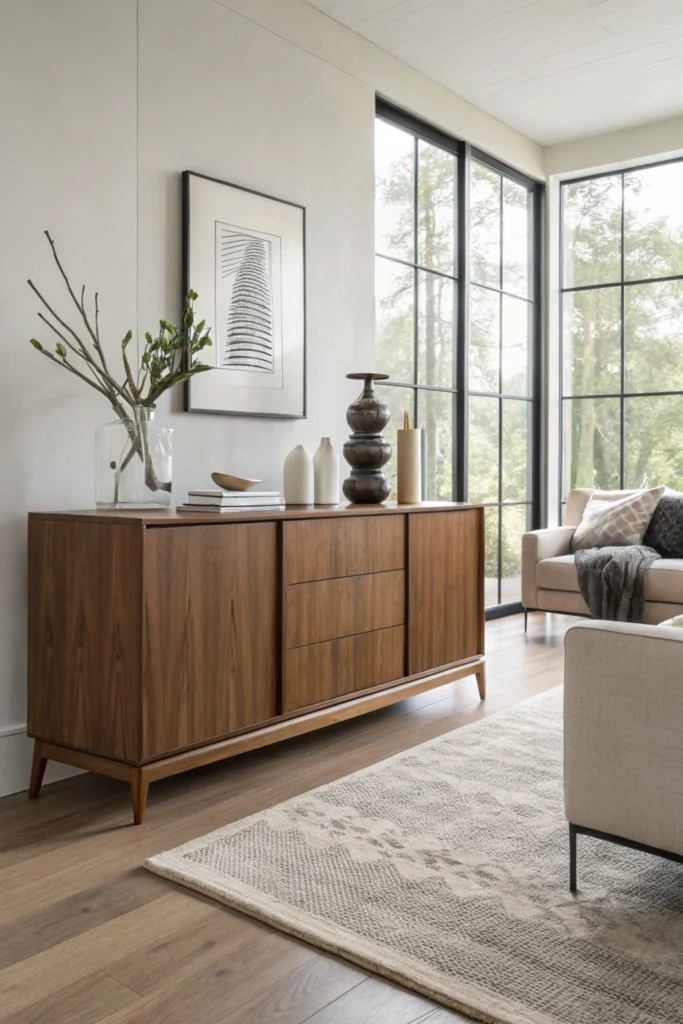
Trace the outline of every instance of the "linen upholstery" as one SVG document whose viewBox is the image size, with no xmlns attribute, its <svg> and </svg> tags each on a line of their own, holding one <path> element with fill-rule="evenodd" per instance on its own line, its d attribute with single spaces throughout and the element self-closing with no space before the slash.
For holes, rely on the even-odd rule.
<svg viewBox="0 0 683 1024">
<path fill-rule="evenodd" d="M 565 512 L 566 525 L 526 533 L 522 539 L 522 603 L 525 608 L 557 613 L 590 616 L 589 610 L 579 591 L 571 545 L 573 533 L 591 494 L 623 496 L 633 491 L 596 492 L 586 489 L 575 489 L 568 493 Z M 643 619 L 645 623 L 655 624 L 683 612 L 683 559 L 660 559 L 648 570 L 645 580 L 645 610 Z M 675 493 L 667 491 L 665 495 Z"/>
<path fill-rule="evenodd" d="M 645 601 L 658 601 L 674 604 L 683 603 L 683 559 L 659 559 L 649 570 L 645 578 Z M 535 575 L 537 588 L 542 589 L 575 592 L 579 594 L 579 588 L 574 555 L 565 555 L 542 560 L 535 565 Z"/>
<path fill-rule="evenodd" d="M 571 542 L 575 527 L 568 526 L 527 532 L 522 538 L 522 602 L 524 607 L 531 608 L 539 607 L 537 599 L 536 567 L 538 563 L 546 559 L 570 554 Z"/>
<path fill-rule="evenodd" d="M 648 490 L 636 492 L 617 498 L 600 496 L 599 492 L 593 494 L 586 505 L 581 522 L 577 526 L 572 541 L 572 550 L 600 547 L 641 545 L 653 514 L 665 490 L 664 486 Z"/>
<path fill-rule="evenodd" d="M 565 638 L 565 659 L 564 788 L 566 817 L 573 824 L 601 831 L 683 856 L 683 683 L 683 629 L 616 622 L 586 622 L 570 627 Z"/>
</svg>

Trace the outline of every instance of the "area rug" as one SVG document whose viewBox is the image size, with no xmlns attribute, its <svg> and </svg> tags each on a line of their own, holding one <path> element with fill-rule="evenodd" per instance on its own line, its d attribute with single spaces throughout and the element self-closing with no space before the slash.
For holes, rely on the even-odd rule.
<svg viewBox="0 0 683 1024">
<path fill-rule="evenodd" d="M 148 868 L 487 1024 L 681 1024 L 683 1020 L 683 867 L 587 837 L 579 837 L 579 894 L 568 892 L 568 839 L 562 801 L 562 691 L 555 692 L 449 734 L 150 859 Z"/>
</svg>

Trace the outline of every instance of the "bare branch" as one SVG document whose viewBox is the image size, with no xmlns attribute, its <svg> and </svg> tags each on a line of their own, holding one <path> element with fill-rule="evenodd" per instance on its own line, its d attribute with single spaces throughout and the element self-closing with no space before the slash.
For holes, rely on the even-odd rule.
<svg viewBox="0 0 683 1024">
<path fill-rule="evenodd" d="M 59 359 L 51 353 L 41 347 L 39 351 L 47 358 L 66 369 L 70 372 L 78 377 L 91 387 L 103 395 L 110 401 L 110 395 L 100 386 L 80 372 L 65 359 Z"/>
</svg>

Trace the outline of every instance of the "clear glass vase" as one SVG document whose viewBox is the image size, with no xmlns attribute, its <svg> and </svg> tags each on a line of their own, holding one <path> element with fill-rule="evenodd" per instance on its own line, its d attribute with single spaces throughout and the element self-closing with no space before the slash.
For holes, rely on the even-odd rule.
<svg viewBox="0 0 683 1024">
<path fill-rule="evenodd" d="M 119 419 L 96 429 L 96 507 L 122 508 L 131 507 L 168 507 L 171 502 L 172 472 L 172 429 L 153 423 L 154 410 L 146 407 L 134 407 L 126 420 Z"/>
</svg>

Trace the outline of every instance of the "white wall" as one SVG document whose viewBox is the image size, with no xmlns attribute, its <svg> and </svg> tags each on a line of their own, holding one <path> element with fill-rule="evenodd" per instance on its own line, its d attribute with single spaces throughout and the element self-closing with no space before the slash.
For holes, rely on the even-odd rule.
<svg viewBox="0 0 683 1024">
<path fill-rule="evenodd" d="M 604 168 L 617 169 L 625 166 L 683 155 L 683 116 L 633 128 L 577 140 L 547 148 L 545 152 L 545 167 L 547 176 L 567 176 L 593 172 Z"/>
<path fill-rule="evenodd" d="M 75 282 L 101 291 L 102 329 L 113 354 L 128 326 L 146 330 L 161 316 L 178 316 L 180 276 L 180 172 L 187 168 L 304 204 L 307 208 L 308 419 L 302 422 L 259 420 L 182 413 L 180 392 L 160 402 L 158 417 L 174 427 L 174 496 L 181 499 L 188 487 L 206 485 L 212 469 L 229 469 L 263 477 L 267 485 L 280 486 L 283 456 L 297 442 L 314 446 L 323 433 L 341 444 L 347 433 L 343 412 L 358 388 L 343 378 L 346 371 L 373 368 L 373 123 L 376 92 L 537 177 L 543 168 L 541 148 L 298 0 L 0 0 L 0 136 L 3 140 L 3 188 L 0 194 L 0 350 L 3 356 L 0 467 L 0 795 L 27 787 L 31 747 L 25 735 L 25 514 L 31 509 L 89 507 L 93 500 L 93 430 L 113 416 L 101 398 L 41 358 L 28 344 L 29 335 L 48 336 L 36 318 L 37 302 L 24 282 L 31 275 L 66 313 L 62 288 L 41 231 L 50 228 Z"/>
</svg>

